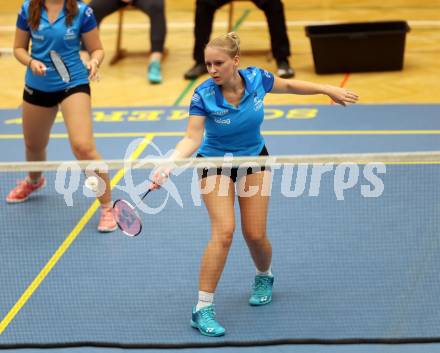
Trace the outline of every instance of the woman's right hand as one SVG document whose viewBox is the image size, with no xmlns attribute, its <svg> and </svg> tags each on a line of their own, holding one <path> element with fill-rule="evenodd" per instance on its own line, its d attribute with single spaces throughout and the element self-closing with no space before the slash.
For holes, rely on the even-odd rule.
<svg viewBox="0 0 440 353">
<path fill-rule="evenodd" d="M 42 62 L 35 59 L 32 59 L 30 63 L 29 62 L 29 67 L 33 74 L 38 76 L 42 76 L 46 74 L 47 67 L 46 69 L 46 67 Z"/>
<path fill-rule="evenodd" d="M 159 167 L 154 171 L 152 179 L 152 183 L 150 185 L 150 189 L 153 190 L 159 189 L 168 179 L 172 171 L 172 168 L 168 167 Z"/>
<path fill-rule="evenodd" d="M 100 80 L 99 71 L 99 61 L 95 58 L 93 58 L 85 63 L 86 67 L 89 73 L 89 74 L 88 78 L 93 81 L 98 81 Z"/>
</svg>

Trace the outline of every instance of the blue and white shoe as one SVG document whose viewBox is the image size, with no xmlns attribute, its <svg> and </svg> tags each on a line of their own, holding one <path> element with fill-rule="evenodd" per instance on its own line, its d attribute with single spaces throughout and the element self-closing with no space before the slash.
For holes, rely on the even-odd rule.
<svg viewBox="0 0 440 353">
<path fill-rule="evenodd" d="M 149 64 L 148 69 L 147 76 L 150 83 L 154 84 L 158 84 L 162 82 L 161 65 L 160 61 L 158 60 L 154 60 Z"/>
<path fill-rule="evenodd" d="M 216 314 L 215 313 L 214 305 L 210 305 L 197 311 L 195 307 L 193 308 L 192 312 L 191 327 L 198 329 L 201 334 L 207 336 L 214 337 L 221 336 L 225 334 L 225 328 L 221 326 L 215 318 Z"/>
<path fill-rule="evenodd" d="M 256 275 L 254 284 L 252 290 L 251 296 L 249 300 L 249 305 L 256 306 L 268 304 L 272 301 L 272 291 L 274 280 L 274 276 L 262 275 Z"/>
</svg>

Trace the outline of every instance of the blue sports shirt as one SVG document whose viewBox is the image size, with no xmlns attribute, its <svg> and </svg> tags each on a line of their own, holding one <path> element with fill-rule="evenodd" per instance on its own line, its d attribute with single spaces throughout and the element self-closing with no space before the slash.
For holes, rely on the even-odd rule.
<svg viewBox="0 0 440 353">
<path fill-rule="evenodd" d="M 32 30 L 29 25 L 28 21 L 29 17 L 29 0 L 26 0 L 23 4 L 20 12 L 18 16 L 16 26 L 20 29 L 24 31 L 30 32 L 32 44 L 31 53 L 32 58 L 43 62 L 48 69 L 45 76 L 37 76 L 28 68 L 26 72 L 25 82 L 27 86 L 41 91 L 50 92 L 58 91 L 89 82 L 87 69 L 82 62 L 79 55 L 81 34 L 88 32 L 97 27 L 96 20 L 90 7 L 81 1 L 78 1 L 78 15 L 74 18 L 71 26 L 66 26 L 66 9 L 64 8 L 54 22 L 50 23 L 46 10 L 43 7 L 40 18 L 40 23 L 37 30 Z M 70 73 L 71 81 L 67 83 L 63 82 L 59 75 L 54 68 L 49 56 L 50 50 L 55 50 L 62 58 Z"/>
<path fill-rule="evenodd" d="M 273 73 L 254 67 L 250 67 L 238 71 L 245 84 L 245 91 L 237 108 L 226 101 L 219 86 L 210 78 L 197 87 L 193 95 L 188 115 L 205 116 L 205 133 L 203 141 L 198 153 L 208 157 L 218 157 L 230 154 L 237 156 L 258 156 L 265 144 L 260 128 L 264 118 L 264 105 L 263 100 L 266 94 L 272 90 L 274 79 Z"/>
</svg>

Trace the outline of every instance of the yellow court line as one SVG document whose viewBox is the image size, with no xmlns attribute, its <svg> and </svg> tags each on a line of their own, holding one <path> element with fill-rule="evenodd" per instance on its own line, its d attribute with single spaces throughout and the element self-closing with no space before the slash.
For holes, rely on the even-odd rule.
<svg viewBox="0 0 440 353">
<path fill-rule="evenodd" d="M 43 268 L 24 292 L 0 323 L 0 336 L 30 298 L 63 255 L 68 249 L 99 207 L 99 201 L 95 200 L 80 220 L 74 227 L 70 233 Z M 151 142 L 155 136 L 154 134 L 150 133 L 145 135 L 143 140 L 131 155 L 129 159 L 134 160 L 138 159 L 141 154 L 144 150 Z M 120 169 L 112 179 L 111 184 L 112 189 L 121 180 L 125 173 L 125 169 Z"/>
<path fill-rule="evenodd" d="M 281 136 L 298 135 L 440 135 L 440 130 L 263 130 L 262 135 L 277 135 Z M 139 137 L 145 136 L 146 132 L 128 132 L 124 133 L 96 133 L 93 135 L 97 138 L 108 138 Z M 149 132 L 158 137 L 184 136 L 185 132 Z M 0 139 L 23 139 L 23 134 L 0 134 Z M 55 133 L 50 135 L 50 138 L 68 138 L 67 133 Z"/>
</svg>

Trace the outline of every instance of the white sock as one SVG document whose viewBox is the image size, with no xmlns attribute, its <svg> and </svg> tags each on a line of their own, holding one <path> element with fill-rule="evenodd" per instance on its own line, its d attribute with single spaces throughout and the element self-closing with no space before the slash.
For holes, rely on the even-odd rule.
<svg viewBox="0 0 440 353">
<path fill-rule="evenodd" d="M 268 270 L 263 272 L 258 270 L 257 268 L 256 270 L 256 275 L 269 276 L 273 276 L 271 269 L 271 268 L 270 266 Z"/>
<path fill-rule="evenodd" d="M 214 293 L 205 292 L 203 291 L 199 291 L 198 298 L 198 302 L 196 307 L 196 311 L 213 304 L 214 298 Z"/>
<path fill-rule="evenodd" d="M 39 183 L 41 178 L 41 176 L 36 179 L 32 179 L 28 176 L 27 175 L 26 179 L 28 183 L 35 185 Z"/>
</svg>

